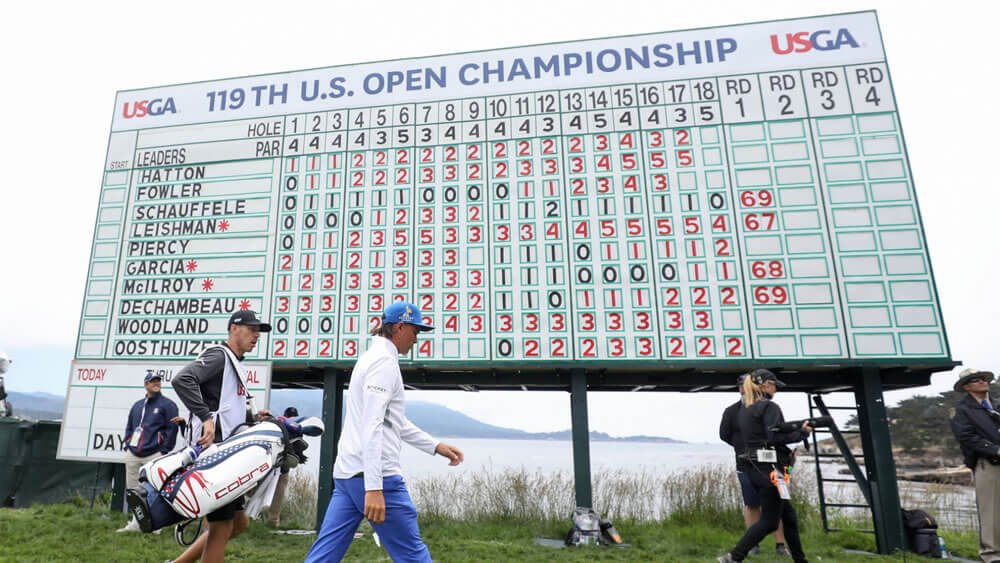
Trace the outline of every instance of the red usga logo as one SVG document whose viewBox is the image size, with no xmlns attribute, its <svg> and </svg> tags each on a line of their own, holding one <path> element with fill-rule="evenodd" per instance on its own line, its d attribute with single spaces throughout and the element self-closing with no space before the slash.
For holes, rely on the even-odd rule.
<svg viewBox="0 0 1000 563">
<path fill-rule="evenodd" d="M 786 33 L 783 39 L 776 35 L 770 35 L 771 46 L 773 53 L 780 55 L 787 55 L 793 53 L 804 53 L 812 50 L 823 51 L 839 50 L 845 47 L 858 48 L 859 44 L 845 27 L 835 31 L 829 30 L 821 30 L 809 32 Z"/>
<path fill-rule="evenodd" d="M 262 465 L 237 478 L 236 480 L 221 488 L 215 492 L 215 498 L 219 499 L 225 496 L 240 486 L 252 480 L 255 475 L 259 475 L 264 473 L 271 467 L 269 462 L 264 462 Z"/>
<path fill-rule="evenodd" d="M 153 100 L 145 100 L 130 102 L 125 102 L 122 110 L 122 114 L 125 119 L 140 118 L 147 116 L 158 116 L 167 113 L 177 113 L 175 102 L 171 96 L 165 100 L 157 98 Z"/>
</svg>

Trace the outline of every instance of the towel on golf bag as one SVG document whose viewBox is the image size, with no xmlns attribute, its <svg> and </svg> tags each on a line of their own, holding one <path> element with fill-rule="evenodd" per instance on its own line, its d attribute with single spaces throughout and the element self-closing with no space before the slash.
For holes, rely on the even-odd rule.
<svg viewBox="0 0 1000 563">
<path fill-rule="evenodd" d="M 140 487 L 126 491 L 129 509 L 138 521 L 143 532 L 151 532 L 182 520 L 198 518 L 217 510 L 248 492 L 276 468 L 284 465 L 293 466 L 306 459 L 303 453 L 307 446 L 301 435 L 320 435 L 324 429 L 322 421 L 314 417 L 300 417 L 289 419 L 280 417 L 269 419 L 246 428 L 224 441 L 199 452 L 196 444 L 148 463 L 140 469 Z"/>
</svg>

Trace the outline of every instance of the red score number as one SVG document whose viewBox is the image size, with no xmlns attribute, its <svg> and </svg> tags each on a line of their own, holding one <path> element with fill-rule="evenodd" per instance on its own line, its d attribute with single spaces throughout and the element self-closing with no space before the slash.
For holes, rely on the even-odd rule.
<svg viewBox="0 0 1000 563">
<path fill-rule="evenodd" d="M 739 195 L 741 203 L 744 207 L 769 207 L 773 205 L 774 201 L 772 191 L 764 189 L 766 190 L 751 190 L 741 191 Z"/>
<path fill-rule="evenodd" d="M 757 304 L 766 305 L 778 305 L 788 303 L 788 294 L 787 287 L 783 285 L 770 286 L 762 285 L 754 288 L 753 292 L 754 300 Z"/>
<path fill-rule="evenodd" d="M 753 261 L 750 268 L 752 276 L 757 279 L 768 278 L 784 278 L 784 263 L 780 260 L 773 260 L 771 261 Z"/>
<path fill-rule="evenodd" d="M 744 215 L 744 225 L 748 231 L 768 230 L 772 230 L 775 228 L 776 220 L 776 214 L 772 212 L 766 212 L 764 213 L 749 213 Z"/>
</svg>

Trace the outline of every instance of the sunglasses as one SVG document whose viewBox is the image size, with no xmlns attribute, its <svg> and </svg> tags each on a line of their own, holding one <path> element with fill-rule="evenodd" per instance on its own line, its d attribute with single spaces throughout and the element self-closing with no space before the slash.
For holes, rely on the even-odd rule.
<svg viewBox="0 0 1000 563">
<path fill-rule="evenodd" d="M 969 379 L 967 383 L 986 382 L 990 381 L 987 378 L 978 376 L 977 377 L 973 377 Z"/>
</svg>

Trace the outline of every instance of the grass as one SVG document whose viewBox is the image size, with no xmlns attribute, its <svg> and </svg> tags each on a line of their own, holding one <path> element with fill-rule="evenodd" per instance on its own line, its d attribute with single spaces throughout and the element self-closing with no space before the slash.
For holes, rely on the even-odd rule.
<svg viewBox="0 0 1000 563">
<path fill-rule="evenodd" d="M 654 475 L 612 471 L 594 475 L 594 504 L 610 517 L 630 547 L 587 547 L 555 549 L 534 544 L 535 537 L 562 538 L 568 528 L 573 504 L 572 477 L 562 473 L 537 473 L 513 470 L 472 474 L 459 478 L 421 480 L 409 485 L 419 509 L 421 530 L 435 561 L 670 561 L 708 561 L 731 548 L 742 534 L 739 494 L 730 468 L 708 467 L 679 475 Z M 169 529 L 160 535 L 120 534 L 114 531 L 125 523 L 125 515 L 102 508 L 90 509 L 90 501 L 80 499 L 64 504 L 35 506 L 20 510 L 0 509 L 0 561 L 163 561 L 181 553 Z M 802 482 L 795 487 L 805 549 L 811 561 L 918 561 L 913 554 L 876 557 L 844 553 L 846 548 L 875 552 L 874 536 L 858 532 L 824 533 L 810 484 Z M 231 542 L 226 555 L 233 561 L 302 561 L 312 542 L 313 535 L 274 534 L 270 527 L 255 521 L 245 534 Z M 294 471 L 282 515 L 282 527 L 311 529 L 315 518 L 316 479 Z M 372 542 L 370 526 L 362 524 L 363 539 L 355 540 L 347 554 L 346 561 L 390 561 L 387 553 Z M 969 559 L 975 559 L 979 544 L 974 531 L 944 531 L 949 550 Z M 753 562 L 789 561 L 773 555 L 773 539 L 767 539 Z M 854 527 L 865 524 L 842 516 L 834 524 Z"/>
</svg>

